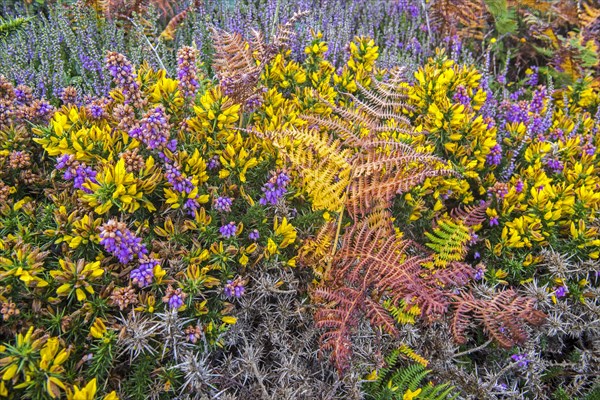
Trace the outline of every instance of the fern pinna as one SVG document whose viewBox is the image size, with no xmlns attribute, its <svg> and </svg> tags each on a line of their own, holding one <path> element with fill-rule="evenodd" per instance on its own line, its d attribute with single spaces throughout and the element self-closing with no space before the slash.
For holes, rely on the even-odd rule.
<svg viewBox="0 0 600 400">
<path fill-rule="evenodd" d="M 386 358 L 386 367 L 378 371 L 376 381 L 365 384 L 366 398 L 370 400 L 422 399 L 433 400 L 442 400 L 453 399 L 458 397 L 453 387 L 447 383 L 435 385 L 430 382 L 425 384 L 423 381 L 430 371 L 420 364 L 416 364 L 402 368 L 398 360 L 403 350 L 394 350 Z"/>
</svg>

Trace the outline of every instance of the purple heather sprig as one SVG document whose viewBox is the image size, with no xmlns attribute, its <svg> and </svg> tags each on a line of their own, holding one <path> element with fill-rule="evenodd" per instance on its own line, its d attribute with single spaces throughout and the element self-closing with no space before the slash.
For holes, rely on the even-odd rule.
<svg viewBox="0 0 600 400">
<path fill-rule="evenodd" d="M 259 231 L 256 228 L 249 233 L 248 238 L 253 241 L 257 241 L 260 237 Z"/>
<path fill-rule="evenodd" d="M 165 295 L 162 299 L 164 303 L 168 304 L 169 308 L 177 310 L 184 305 L 184 301 L 187 297 L 187 294 L 183 292 L 181 288 L 173 289 L 172 285 L 168 285 Z"/>
<path fill-rule="evenodd" d="M 490 149 L 490 153 L 487 156 L 486 160 L 489 165 L 498 165 L 501 163 L 502 159 L 502 148 L 500 144 L 496 144 Z"/>
<path fill-rule="evenodd" d="M 88 179 L 97 184 L 96 178 L 97 172 L 83 163 L 76 160 L 74 155 L 65 154 L 57 158 L 56 170 L 65 170 L 63 174 L 63 179 L 68 180 L 73 180 L 75 188 L 82 190 L 87 193 L 91 193 L 92 191 L 82 186 Z"/>
<path fill-rule="evenodd" d="M 224 288 L 224 293 L 227 297 L 231 298 L 235 296 L 236 298 L 240 298 L 244 294 L 245 290 L 244 283 L 242 279 L 239 277 L 233 280 L 228 280 Z"/>
<path fill-rule="evenodd" d="M 526 368 L 529 364 L 532 361 L 528 359 L 526 354 L 515 354 L 511 356 L 511 359 L 515 362 L 517 362 L 517 365 L 521 368 Z"/>
<path fill-rule="evenodd" d="M 199 87 L 197 73 L 196 60 L 199 54 L 198 50 L 188 46 L 180 48 L 177 54 L 177 74 L 179 82 L 179 88 L 185 97 L 193 97 Z"/>
<path fill-rule="evenodd" d="M 225 212 L 230 212 L 233 200 L 233 198 L 225 197 L 220 197 L 216 198 L 214 202 L 214 209 L 218 211 Z"/>
<path fill-rule="evenodd" d="M 266 204 L 276 205 L 280 199 L 284 196 L 287 191 L 287 186 L 291 178 L 287 174 L 283 171 L 278 173 L 273 173 L 270 179 L 262 188 L 264 196 L 260 198 L 259 203 L 262 205 L 268 205 Z"/>
<path fill-rule="evenodd" d="M 170 126 L 168 122 L 168 117 L 165 112 L 163 106 L 159 106 L 146 113 L 139 126 L 134 128 L 129 131 L 130 136 L 141 141 L 150 149 L 161 149 L 168 145 L 170 134 Z"/>
<path fill-rule="evenodd" d="M 139 258 L 139 264 L 138 268 L 134 269 L 130 272 L 130 278 L 133 284 L 140 287 L 144 287 L 152 283 L 154 275 L 154 268 L 159 265 L 160 265 L 160 261 L 156 259 L 148 257 L 145 255 Z"/>
<path fill-rule="evenodd" d="M 105 223 L 100 227 L 100 244 L 103 245 L 106 251 L 117 257 L 121 263 L 126 264 L 134 259 L 135 255 L 140 259 L 149 253 L 147 249 L 142 243 L 141 239 L 136 237 L 134 233 L 127 228 L 126 224 L 115 219 L 111 219 Z"/>
<path fill-rule="evenodd" d="M 236 234 L 237 228 L 236 223 L 232 221 L 232 222 L 229 223 L 220 227 L 219 231 L 221 235 L 225 238 L 229 238 L 235 236 Z"/>
<path fill-rule="evenodd" d="M 122 91 L 126 104 L 130 103 L 136 106 L 142 105 L 142 98 L 139 86 L 136 80 L 137 76 L 131 62 L 123 55 L 116 52 L 112 52 L 108 51 L 106 58 L 106 67 L 112 77 L 114 82 Z"/>
</svg>

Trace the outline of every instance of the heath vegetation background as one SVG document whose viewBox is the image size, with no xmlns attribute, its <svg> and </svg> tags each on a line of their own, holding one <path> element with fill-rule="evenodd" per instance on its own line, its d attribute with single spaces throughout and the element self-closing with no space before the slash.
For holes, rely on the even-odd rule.
<svg viewBox="0 0 600 400">
<path fill-rule="evenodd" d="M 599 399 L 600 349 L 600 2 L 592 0 L 216 0 L 1 0 L 0 15 L 0 398 L 92 400 L 145 399 Z"/>
</svg>

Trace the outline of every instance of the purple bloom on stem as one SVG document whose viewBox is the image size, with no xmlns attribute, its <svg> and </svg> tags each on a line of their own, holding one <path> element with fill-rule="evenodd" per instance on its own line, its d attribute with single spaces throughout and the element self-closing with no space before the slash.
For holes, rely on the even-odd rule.
<svg viewBox="0 0 600 400">
<path fill-rule="evenodd" d="M 209 170 L 213 170 L 219 168 L 221 165 L 218 156 L 213 156 L 209 161 L 207 165 L 207 167 Z"/>
<path fill-rule="evenodd" d="M 568 288 L 565 286 L 561 286 L 556 289 L 555 294 L 556 297 L 559 298 L 565 297 L 568 292 Z"/>
<path fill-rule="evenodd" d="M 264 196 L 260 198 L 259 203 L 262 205 L 268 205 L 266 204 L 276 205 L 280 199 L 284 196 L 287 191 L 286 187 L 290 180 L 290 177 L 284 172 L 272 174 L 270 179 L 262 188 Z"/>
<path fill-rule="evenodd" d="M 516 183 L 515 188 L 515 189 L 517 193 L 521 193 L 523 191 L 524 185 L 523 181 L 520 180 Z"/>
<path fill-rule="evenodd" d="M 256 229 L 254 229 L 254 230 L 250 232 L 248 236 L 250 240 L 255 241 L 257 241 L 260 237 L 259 231 Z"/>
<path fill-rule="evenodd" d="M 232 237 L 236 235 L 237 227 L 235 222 L 231 222 L 228 224 L 224 225 L 219 229 L 220 233 L 223 237 L 228 238 Z"/>
<path fill-rule="evenodd" d="M 214 202 L 214 208 L 218 211 L 226 212 L 230 212 L 231 210 L 232 203 L 233 199 L 232 198 L 224 197 L 218 197 Z"/>
<path fill-rule="evenodd" d="M 123 222 L 112 219 L 107 222 L 100 227 L 100 244 L 104 246 L 105 250 L 118 258 L 121 263 L 125 264 L 133 260 L 134 256 L 141 258 L 149 252 L 141 242 L 141 239 L 136 237 L 126 226 Z"/>
<path fill-rule="evenodd" d="M 226 286 L 225 284 L 224 293 L 225 295 L 230 298 L 234 297 L 239 298 L 244 294 L 245 290 L 243 283 L 243 281 L 239 278 L 234 279 L 236 280 L 228 280 Z"/>
<path fill-rule="evenodd" d="M 489 223 L 490 227 L 493 226 L 498 226 L 499 224 L 498 217 L 492 217 L 491 219 L 490 217 Z"/>
<path fill-rule="evenodd" d="M 487 156 L 486 160 L 489 165 L 499 165 L 502 159 L 502 148 L 500 144 L 496 144 L 490 149 L 490 153 Z"/>
<path fill-rule="evenodd" d="M 482 280 L 485 274 L 482 268 L 478 268 L 474 276 L 475 281 L 476 280 Z"/>
<path fill-rule="evenodd" d="M 532 360 L 527 359 L 527 358 L 526 354 L 515 354 L 511 356 L 511 359 L 516 362 L 517 362 L 517 365 L 522 368 L 526 368 L 531 361 Z"/>
<path fill-rule="evenodd" d="M 135 269 L 130 272 L 130 277 L 133 284 L 140 287 L 144 287 L 152 283 L 152 282 L 154 276 L 153 269 L 161 263 L 158 260 L 144 256 L 140 258 L 139 263 L 139 267 Z"/>
</svg>

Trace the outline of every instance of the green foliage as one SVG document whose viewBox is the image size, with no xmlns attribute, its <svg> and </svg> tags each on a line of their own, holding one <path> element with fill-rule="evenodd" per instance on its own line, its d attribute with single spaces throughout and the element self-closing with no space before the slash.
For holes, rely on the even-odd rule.
<svg viewBox="0 0 600 400">
<path fill-rule="evenodd" d="M 10 35 L 21 31 L 25 24 L 32 20 L 34 17 L 21 17 L 9 18 L 5 19 L 0 16 L 0 38 L 4 40 Z"/>
<path fill-rule="evenodd" d="M 453 262 L 459 262 L 463 260 L 467 251 L 467 244 L 471 238 L 471 234 L 469 228 L 464 225 L 461 221 L 456 221 L 449 219 L 442 219 L 438 221 L 437 226 L 432 232 L 426 232 L 425 234 L 429 241 L 426 245 L 435 252 L 432 265 L 437 268 L 442 268 Z"/>
<path fill-rule="evenodd" d="M 404 367 L 399 363 L 400 351 L 396 350 L 386 357 L 386 367 L 378 371 L 377 378 L 374 382 L 369 383 L 365 385 L 366 393 L 366 399 L 371 400 L 387 400 L 414 399 L 441 400 L 454 399 L 458 397 L 454 387 L 447 383 L 437 384 L 424 381 L 431 371 L 425 369 L 422 365 L 416 364 Z"/>
</svg>

